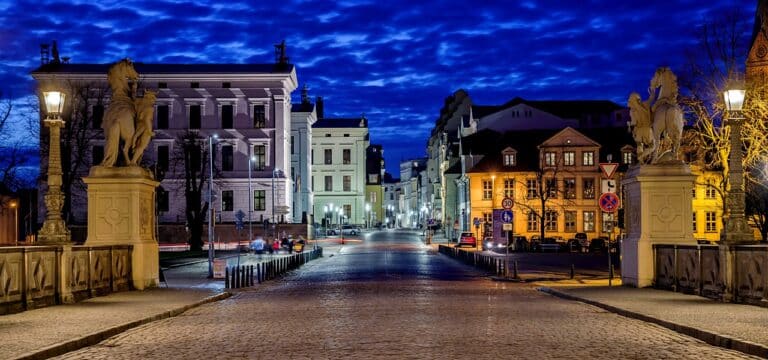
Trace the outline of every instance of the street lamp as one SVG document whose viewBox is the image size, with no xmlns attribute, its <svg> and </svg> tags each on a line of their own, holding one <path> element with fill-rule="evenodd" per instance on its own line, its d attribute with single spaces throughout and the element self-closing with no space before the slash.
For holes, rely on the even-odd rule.
<svg viewBox="0 0 768 360">
<path fill-rule="evenodd" d="M 70 232 L 61 216 L 61 212 L 65 199 L 61 190 L 62 178 L 60 140 L 60 132 L 65 123 L 61 117 L 66 97 L 64 93 L 56 91 L 43 92 L 47 114 L 43 124 L 50 129 L 47 184 L 48 189 L 44 199 L 46 206 L 46 218 L 39 233 L 39 241 L 43 244 L 61 244 L 70 242 Z"/>
<path fill-rule="evenodd" d="M 371 218 L 370 220 L 370 215 L 371 207 L 370 203 L 366 203 L 365 205 L 366 217 L 366 228 L 370 228 Z"/>
<path fill-rule="evenodd" d="M 9 205 L 14 211 L 14 243 L 18 245 L 18 203 L 15 201 L 11 201 Z"/>
<path fill-rule="evenodd" d="M 250 156 L 248 163 L 248 196 L 249 206 L 248 213 L 249 235 L 248 239 L 249 245 L 252 240 L 253 242 L 252 221 L 252 215 L 254 204 L 254 200 L 252 186 L 252 167 L 256 160 L 256 156 Z M 239 269 L 240 263 L 240 253 L 238 247 L 238 260 L 237 265 Z"/>
<path fill-rule="evenodd" d="M 214 139 L 218 140 L 218 134 L 213 134 L 208 137 L 209 153 L 209 172 L 208 195 L 209 218 L 208 225 L 208 264 L 209 266 L 208 277 L 213 279 L 213 265 L 214 253 L 213 240 L 214 236 L 213 223 L 215 215 L 215 210 L 213 204 L 212 181 L 213 183 L 213 143 Z"/>
<path fill-rule="evenodd" d="M 730 136 L 729 174 L 730 189 L 727 196 L 728 212 L 726 219 L 724 233 L 724 239 L 726 243 L 738 243 L 755 241 L 753 235 L 745 217 L 744 175 L 742 161 L 742 149 L 741 128 L 744 118 L 741 113 L 746 91 L 743 89 L 736 88 L 726 90 L 723 95 L 727 113 L 727 121 L 731 127 Z"/>
<path fill-rule="evenodd" d="M 281 171 L 280 169 L 275 167 L 272 171 L 272 223 L 274 227 L 274 238 L 277 239 L 278 237 L 276 222 L 276 213 L 275 208 L 276 210 L 275 183 L 275 177 L 282 172 Z"/>
</svg>

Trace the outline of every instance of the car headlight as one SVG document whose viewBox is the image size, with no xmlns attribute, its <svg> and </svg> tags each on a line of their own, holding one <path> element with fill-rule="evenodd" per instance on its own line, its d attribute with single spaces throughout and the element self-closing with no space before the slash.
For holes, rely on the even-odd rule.
<svg viewBox="0 0 768 360">
<path fill-rule="evenodd" d="M 503 246 L 504 245 L 500 243 L 498 244 L 497 245 L 498 248 L 502 248 Z"/>
</svg>

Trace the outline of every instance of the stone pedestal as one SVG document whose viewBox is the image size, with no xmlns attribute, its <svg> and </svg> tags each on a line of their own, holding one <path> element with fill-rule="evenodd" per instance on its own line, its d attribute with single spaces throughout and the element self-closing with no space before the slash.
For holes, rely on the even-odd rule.
<svg viewBox="0 0 768 360">
<path fill-rule="evenodd" d="M 155 190 L 159 183 L 155 181 L 147 170 L 139 167 L 108 167 L 94 166 L 88 177 L 83 178 L 88 188 L 88 233 L 85 245 L 93 246 L 106 245 L 132 245 L 132 284 L 134 288 L 140 290 L 158 285 L 159 277 L 159 250 L 155 232 Z"/>
<path fill-rule="evenodd" d="M 654 263 L 653 244 L 695 244 L 692 228 L 692 189 L 695 178 L 689 167 L 681 162 L 653 165 L 641 165 L 630 168 L 622 182 L 624 189 L 625 220 L 627 235 L 621 244 L 622 264 L 622 284 L 635 287 L 647 287 L 653 285 L 654 275 Z"/>
</svg>

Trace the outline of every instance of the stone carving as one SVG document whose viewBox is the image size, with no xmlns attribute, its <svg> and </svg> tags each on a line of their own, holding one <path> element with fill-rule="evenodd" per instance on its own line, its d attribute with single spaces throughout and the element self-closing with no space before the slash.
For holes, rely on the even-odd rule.
<svg viewBox="0 0 768 360">
<path fill-rule="evenodd" d="M 105 113 L 102 125 L 105 135 L 104 157 L 101 166 L 114 167 L 121 152 L 128 166 L 137 166 L 153 134 L 152 129 L 152 119 L 156 94 L 150 91 L 145 91 L 144 97 L 138 99 L 137 92 L 137 84 L 139 76 L 129 59 L 123 59 L 110 67 L 107 78 L 112 92 L 110 104 Z M 119 147 L 121 140 L 123 144 L 122 148 Z"/>
<path fill-rule="evenodd" d="M 637 147 L 638 161 L 643 164 L 680 163 L 677 157 L 684 123 L 682 114 L 682 110 L 677 102 L 678 91 L 677 78 L 668 67 L 660 67 L 655 72 L 648 89 L 649 97 L 646 101 L 642 101 L 640 95 L 634 92 L 629 97 L 628 104 L 631 120 L 629 125 L 632 131 Z M 660 153 L 662 139 L 669 143 L 669 149 Z"/>
</svg>

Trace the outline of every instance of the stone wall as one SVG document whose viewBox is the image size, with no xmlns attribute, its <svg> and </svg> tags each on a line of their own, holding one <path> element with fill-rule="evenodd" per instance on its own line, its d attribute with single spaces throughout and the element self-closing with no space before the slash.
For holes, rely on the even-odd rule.
<svg viewBox="0 0 768 360">
<path fill-rule="evenodd" d="M 131 289 L 131 246 L 30 246 L 26 247 L 0 247 L 0 315 L 18 312 L 51 305 L 75 302 L 87 298 Z"/>
</svg>

